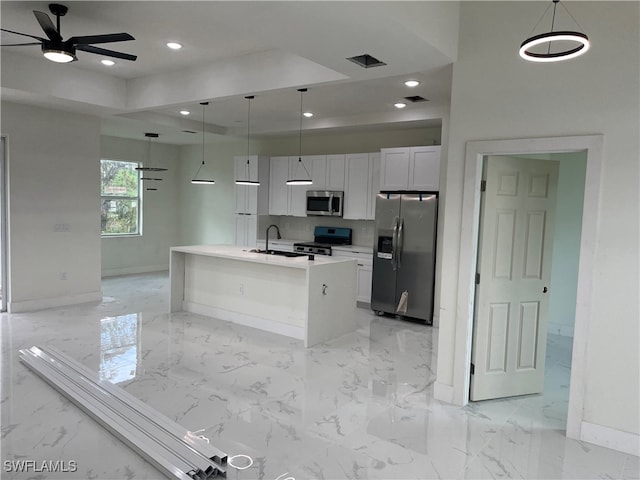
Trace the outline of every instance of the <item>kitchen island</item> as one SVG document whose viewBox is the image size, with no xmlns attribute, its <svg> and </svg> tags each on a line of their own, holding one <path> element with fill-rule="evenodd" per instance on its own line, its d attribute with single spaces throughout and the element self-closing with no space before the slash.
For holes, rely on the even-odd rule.
<svg viewBox="0 0 640 480">
<path fill-rule="evenodd" d="M 317 255 L 312 261 L 308 256 L 288 257 L 254 252 L 242 247 L 230 245 L 197 245 L 171 248 L 170 269 L 171 296 L 170 303 L 171 312 L 186 311 L 217 318 L 303 340 L 306 348 L 355 330 L 356 292 L 356 260 Z"/>
</svg>

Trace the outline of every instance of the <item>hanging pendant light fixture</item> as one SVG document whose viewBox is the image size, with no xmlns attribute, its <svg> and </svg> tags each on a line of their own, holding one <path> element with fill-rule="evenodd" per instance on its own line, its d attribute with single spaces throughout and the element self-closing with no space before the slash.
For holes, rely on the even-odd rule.
<svg viewBox="0 0 640 480">
<path fill-rule="evenodd" d="M 554 32 L 557 5 L 561 3 L 560 0 L 552 0 L 553 4 L 553 12 L 551 26 L 551 31 L 529 37 L 520 45 L 519 55 L 526 60 L 536 62 L 556 62 L 566 60 L 580 56 L 587 52 L 590 47 L 590 42 L 586 34 L 580 32 L 564 30 Z M 551 49 L 553 42 L 572 42 L 578 46 L 560 51 L 552 52 Z M 546 51 L 538 52 L 531 50 L 537 45 L 548 44 Z M 564 5 L 563 3 L 562 6 L 580 29 L 579 24 Z M 550 6 L 549 5 L 534 28 L 535 29 L 545 15 Z"/>
<path fill-rule="evenodd" d="M 299 155 L 297 168 L 295 168 L 295 172 L 298 173 L 301 165 L 306 173 L 307 178 L 295 178 L 287 180 L 286 185 L 310 185 L 313 183 L 310 174 L 301 158 L 302 150 L 302 131 L 303 105 L 303 94 L 309 89 L 305 88 L 301 88 L 297 90 L 300 92 L 300 116 L 299 139 Z"/>
<path fill-rule="evenodd" d="M 206 184 L 210 185 L 215 184 L 215 180 L 211 179 L 199 178 L 198 176 L 200 172 L 205 165 L 205 109 L 209 102 L 202 102 L 199 104 L 203 106 L 202 111 L 202 160 L 201 164 L 196 173 L 194 177 L 191 181 L 192 184 Z"/>
<path fill-rule="evenodd" d="M 259 186 L 261 182 L 257 181 L 252 181 L 250 175 L 250 122 L 251 100 L 256 96 L 251 95 L 243 97 L 248 100 L 247 126 L 247 148 L 246 171 L 246 179 L 236 179 L 235 183 L 238 185 Z"/>
<path fill-rule="evenodd" d="M 139 166 L 134 169 L 140 171 L 153 172 L 160 172 L 167 171 L 167 168 L 150 166 L 151 160 L 151 143 L 153 138 L 158 138 L 160 134 L 156 133 L 145 133 L 145 137 L 148 138 L 146 158 L 147 158 L 147 166 Z M 157 179 L 147 178 L 143 177 L 142 180 L 163 180 L 161 179 Z"/>
<path fill-rule="evenodd" d="M 135 170 L 145 172 L 163 172 L 168 170 L 167 168 L 150 166 L 151 162 L 151 147 L 152 139 L 160 137 L 158 133 L 145 133 L 145 137 L 148 137 L 146 157 L 147 162 L 147 166 L 139 166 L 135 168 Z M 150 177 L 142 176 L 139 180 L 146 181 L 163 181 L 163 178 L 154 177 Z M 144 189 L 147 191 L 157 191 L 158 189 L 154 187 L 148 187 Z"/>
</svg>

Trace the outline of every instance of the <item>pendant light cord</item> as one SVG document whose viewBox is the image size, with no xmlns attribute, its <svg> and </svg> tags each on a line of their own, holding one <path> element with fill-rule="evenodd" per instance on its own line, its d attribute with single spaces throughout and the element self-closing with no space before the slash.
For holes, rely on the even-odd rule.
<svg viewBox="0 0 640 480">
<path fill-rule="evenodd" d="M 308 89 L 299 89 L 300 93 L 300 107 L 299 130 L 299 163 L 301 163 L 306 173 L 308 178 L 312 178 L 309 172 L 304 164 L 301 159 L 302 145 L 302 129 L 303 107 L 303 94 Z"/>
<path fill-rule="evenodd" d="M 247 181 L 251 181 L 250 174 L 250 159 L 249 161 L 250 153 L 250 122 L 251 102 L 252 96 L 247 96 L 248 103 L 247 124 L 247 154 L 246 167 Z"/>
<path fill-rule="evenodd" d="M 206 103 L 202 103 L 203 107 L 202 112 L 202 160 L 201 167 L 204 166 L 205 162 L 205 113 Z"/>
</svg>

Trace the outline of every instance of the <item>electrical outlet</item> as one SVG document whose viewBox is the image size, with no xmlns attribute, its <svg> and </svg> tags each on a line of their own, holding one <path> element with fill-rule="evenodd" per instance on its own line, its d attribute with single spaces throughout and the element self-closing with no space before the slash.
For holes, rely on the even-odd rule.
<svg viewBox="0 0 640 480">
<path fill-rule="evenodd" d="M 67 272 L 61 272 L 60 275 L 60 280 L 64 280 L 63 281 L 68 279 L 68 275 Z"/>
</svg>

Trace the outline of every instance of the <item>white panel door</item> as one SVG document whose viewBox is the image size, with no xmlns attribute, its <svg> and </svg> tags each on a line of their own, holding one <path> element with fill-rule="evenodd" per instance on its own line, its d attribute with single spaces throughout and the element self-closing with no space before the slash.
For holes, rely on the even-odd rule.
<svg viewBox="0 0 640 480">
<path fill-rule="evenodd" d="M 488 157 L 485 168 L 486 190 L 483 194 L 482 221 L 480 231 L 478 266 L 480 280 L 477 290 L 472 349 L 472 368 L 470 400 L 479 400 L 543 392 L 550 276 L 558 171 L 558 162 L 510 157 Z"/>
<path fill-rule="evenodd" d="M 408 190 L 414 190 L 434 192 L 439 191 L 440 161 L 441 146 L 430 146 L 428 147 L 412 147 L 411 152 L 409 170 Z"/>
</svg>

